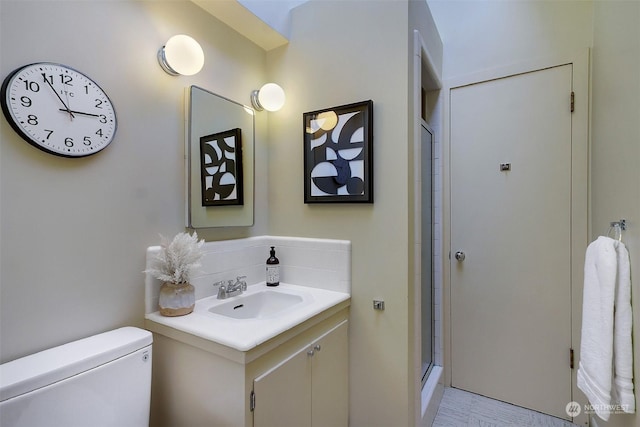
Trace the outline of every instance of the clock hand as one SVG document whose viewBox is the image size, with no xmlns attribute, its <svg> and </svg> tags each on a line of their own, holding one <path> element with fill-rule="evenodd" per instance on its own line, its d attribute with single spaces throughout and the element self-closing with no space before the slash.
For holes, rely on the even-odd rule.
<svg viewBox="0 0 640 427">
<path fill-rule="evenodd" d="M 100 115 L 96 114 L 89 113 L 72 110 L 69 110 L 61 108 L 60 107 L 59 111 L 63 111 L 67 112 L 71 114 L 76 114 L 95 117 L 100 117 Z"/>
<path fill-rule="evenodd" d="M 46 73 L 42 73 L 43 78 L 44 80 L 48 85 L 63 105 L 66 108 L 62 111 L 67 111 L 70 115 L 71 118 L 74 118 L 74 115 L 65 103 L 52 85 L 46 77 Z"/>
<path fill-rule="evenodd" d="M 71 105 L 69 98 L 69 92 L 66 90 L 64 90 L 65 97 L 66 101 L 66 106 L 69 111 L 69 113 L 73 119 L 73 114 L 70 109 L 70 105 Z"/>
</svg>

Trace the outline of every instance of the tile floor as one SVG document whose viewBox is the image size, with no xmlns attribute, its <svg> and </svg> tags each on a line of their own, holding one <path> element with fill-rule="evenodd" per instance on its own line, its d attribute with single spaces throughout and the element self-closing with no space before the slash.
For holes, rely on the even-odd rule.
<svg viewBox="0 0 640 427">
<path fill-rule="evenodd" d="M 570 422 L 516 406 L 453 388 L 446 388 L 432 427 L 465 427 L 469 426 L 478 427 L 578 427 Z"/>
</svg>

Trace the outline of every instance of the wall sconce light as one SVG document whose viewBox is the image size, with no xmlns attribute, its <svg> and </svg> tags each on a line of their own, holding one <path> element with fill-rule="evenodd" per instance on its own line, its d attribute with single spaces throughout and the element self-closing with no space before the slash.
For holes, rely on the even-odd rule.
<svg viewBox="0 0 640 427">
<path fill-rule="evenodd" d="M 286 97 L 283 89 L 278 85 L 274 83 L 267 83 L 258 90 L 254 90 L 251 94 L 251 102 L 256 111 L 261 111 L 265 110 L 270 111 L 278 111 L 283 107 Z"/>
<path fill-rule="evenodd" d="M 160 65 L 169 75 L 193 75 L 199 72 L 202 68 L 204 64 L 204 53 L 199 43 L 192 38 L 186 35 L 175 35 L 169 39 L 163 47 L 159 49 L 157 56 Z"/>
</svg>

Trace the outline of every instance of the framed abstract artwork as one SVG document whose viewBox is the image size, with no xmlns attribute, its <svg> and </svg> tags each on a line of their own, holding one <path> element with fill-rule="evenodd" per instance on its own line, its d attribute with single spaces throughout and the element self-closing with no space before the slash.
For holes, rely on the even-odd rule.
<svg viewBox="0 0 640 427">
<path fill-rule="evenodd" d="M 362 102 L 306 113 L 303 114 L 304 130 L 304 203 L 340 202 L 355 203 L 373 203 L 373 102 L 370 100 Z"/>
<path fill-rule="evenodd" d="M 201 182 L 202 192 L 202 206 L 243 205 L 242 141 L 240 127 L 230 130 L 200 137 Z"/>
</svg>

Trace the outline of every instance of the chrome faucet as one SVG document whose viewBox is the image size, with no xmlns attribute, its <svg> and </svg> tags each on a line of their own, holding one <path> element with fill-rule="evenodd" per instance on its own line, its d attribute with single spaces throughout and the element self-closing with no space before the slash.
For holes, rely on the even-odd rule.
<svg viewBox="0 0 640 427">
<path fill-rule="evenodd" d="M 227 280 L 225 286 L 225 281 L 220 281 L 213 284 L 213 286 L 219 286 L 217 297 L 217 299 L 224 299 L 242 294 L 243 292 L 247 290 L 247 285 L 244 279 L 246 279 L 246 276 L 237 276 L 235 283 L 231 280 Z"/>
</svg>

